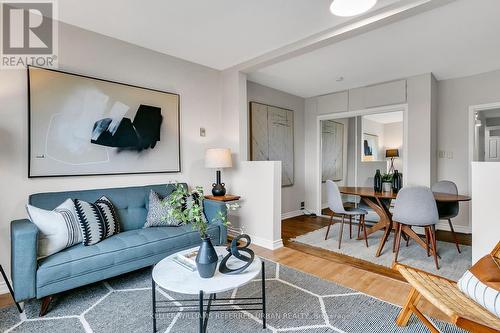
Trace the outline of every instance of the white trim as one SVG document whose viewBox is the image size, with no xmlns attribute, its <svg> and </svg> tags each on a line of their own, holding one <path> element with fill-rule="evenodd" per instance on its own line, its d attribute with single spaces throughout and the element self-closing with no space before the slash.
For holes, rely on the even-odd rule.
<svg viewBox="0 0 500 333">
<path fill-rule="evenodd" d="M 294 210 L 296 211 L 292 211 L 284 213 L 281 214 L 281 218 L 282 220 L 299 216 L 304 215 L 304 214 L 303 210 Z"/>
<path fill-rule="evenodd" d="M 316 189 L 316 193 L 318 200 L 314 208 L 316 215 L 321 215 L 322 198 L 321 183 L 322 170 L 321 141 L 321 121 L 342 118 L 350 118 L 372 114 L 392 112 L 403 112 L 403 175 L 407 175 L 408 161 L 408 104 L 399 104 L 376 107 L 357 110 L 326 114 L 316 116 L 316 145 L 315 149 L 317 149 L 317 167 L 318 169 L 317 178 L 314 185 Z M 406 181 L 408 177 L 403 177 L 403 185 L 406 185 Z M 355 161 L 355 167 L 357 170 L 357 155 Z M 357 135 L 355 135 L 356 140 L 355 147 L 357 147 Z M 357 120 L 356 122 L 356 133 L 357 131 Z M 357 184 L 357 178 L 356 180 L 356 186 Z"/>
<path fill-rule="evenodd" d="M 272 241 L 262 238 L 255 236 L 249 235 L 252 241 L 252 243 L 258 246 L 263 247 L 270 250 L 275 250 L 280 248 L 284 246 L 281 238 L 278 240 Z"/>
<path fill-rule="evenodd" d="M 453 228 L 455 232 L 460 233 L 468 234 L 472 234 L 472 230 L 470 225 L 465 226 L 453 224 Z M 440 221 L 436 226 L 438 230 L 440 230 L 451 231 L 451 230 L 447 221 Z"/>
</svg>

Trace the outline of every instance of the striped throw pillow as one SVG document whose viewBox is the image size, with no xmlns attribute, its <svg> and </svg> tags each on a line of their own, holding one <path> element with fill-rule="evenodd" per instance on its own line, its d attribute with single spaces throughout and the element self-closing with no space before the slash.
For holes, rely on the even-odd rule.
<svg viewBox="0 0 500 333">
<path fill-rule="evenodd" d="M 27 210 L 31 221 L 36 225 L 39 230 L 38 237 L 38 247 L 37 252 L 38 258 L 45 257 L 58 252 L 66 248 L 82 242 L 82 236 L 73 200 L 68 199 L 53 210 L 45 210 L 27 204 Z"/>
<path fill-rule="evenodd" d="M 78 217 L 84 245 L 87 246 L 96 244 L 104 239 L 120 232 L 120 226 L 114 206 L 109 199 L 103 196 L 94 203 L 90 203 L 82 200 L 76 199 L 74 200 L 76 212 Z"/>
<path fill-rule="evenodd" d="M 497 261 L 497 259 L 490 255 L 488 255 L 482 258 L 467 271 L 465 273 L 458 282 L 458 288 L 470 298 L 500 318 L 500 265 Z"/>
</svg>

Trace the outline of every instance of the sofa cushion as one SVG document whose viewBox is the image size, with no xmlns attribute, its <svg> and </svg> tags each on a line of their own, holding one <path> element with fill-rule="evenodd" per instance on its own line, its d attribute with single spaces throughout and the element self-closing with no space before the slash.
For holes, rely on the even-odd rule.
<svg viewBox="0 0 500 333">
<path fill-rule="evenodd" d="M 106 239 L 93 246 L 84 246 L 80 244 L 64 250 L 39 261 L 39 267 L 37 271 L 37 289 L 42 288 L 54 283 L 96 272 L 110 270 L 116 265 L 122 265 L 163 253 L 171 253 L 184 248 L 195 246 L 200 243 L 200 237 L 197 231 L 193 231 L 191 224 L 178 227 L 167 227 L 149 228 L 126 231 Z M 209 225 L 209 232 L 216 245 L 219 235 L 219 225 Z M 102 274 L 106 278 L 114 276 Z M 91 283 L 96 281 L 87 281 Z"/>
</svg>

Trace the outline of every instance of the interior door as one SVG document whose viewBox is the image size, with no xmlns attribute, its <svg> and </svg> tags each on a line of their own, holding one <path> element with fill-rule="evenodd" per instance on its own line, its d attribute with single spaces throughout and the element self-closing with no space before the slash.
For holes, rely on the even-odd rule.
<svg viewBox="0 0 500 333">
<path fill-rule="evenodd" d="M 486 141 L 486 161 L 500 161 L 500 137 L 490 137 L 488 141 L 487 143 Z"/>
<path fill-rule="evenodd" d="M 485 161 L 492 162 L 500 162 L 500 128 L 495 127 L 491 128 L 487 128 L 485 132 Z"/>
</svg>

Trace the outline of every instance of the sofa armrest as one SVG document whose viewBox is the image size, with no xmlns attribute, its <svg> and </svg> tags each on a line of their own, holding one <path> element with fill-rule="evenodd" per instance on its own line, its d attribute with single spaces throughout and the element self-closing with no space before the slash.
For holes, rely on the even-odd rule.
<svg viewBox="0 0 500 333">
<path fill-rule="evenodd" d="M 37 259 L 37 242 L 38 228 L 27 218 L 22 220 L 16 220 L 11 222 L 11 275 L 15 297 L 16 301 L 21 301 L 36 297 L 36 281 Z"/>
<path fill-rule="evenodd" d="M 203 202 L 205 216 L 210 224 L 214 224 L 219 225 L 220 229 L 220 237 L 219 244 L 223 245 L 227 243 L 227 227 L 223 224 L 220 216 L 219 211 L 227 218 L 227 208 L 225 203 L 221 201 L 209 200 L 205 199 Z"/>
</svg>

